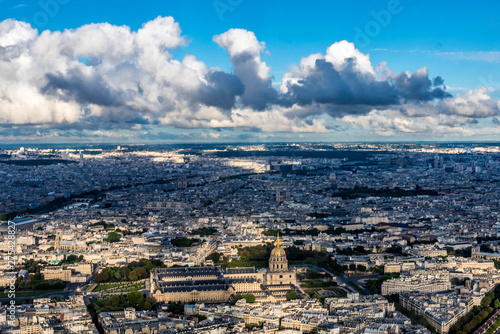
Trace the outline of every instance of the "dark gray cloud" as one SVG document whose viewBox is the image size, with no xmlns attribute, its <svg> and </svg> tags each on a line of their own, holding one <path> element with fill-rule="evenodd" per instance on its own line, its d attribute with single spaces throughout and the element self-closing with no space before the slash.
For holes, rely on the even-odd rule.
<svg viewBox="0 0 500 334">
<path fill-rule="evenodd" d="M 234 74 L 240 79 L 244 86 L 244 92 L 242 96 L 241 101 L 244 106 L 248 106 L 256 110 L 263 110 L 270 104 L 276 103 L 278 96 L 278 92 L 272 88 L 272 78 L 268 73 L 270 69 L 261 61 L 260 54 L 265 48 L 264 44 L 259 42 L 253 32 L 241 29 L 232 29 L 220 35 L 214 37 L 214 41 L 228 52 L 230 60 L 234 67 Z"/>
<path fill-rule="evenodd" d="M 106 107 L 112 107 L 123 106 L 128 97 L 124 92 L 111 88 L 100 75 L 86 75 L 78 70 L 69 70 L 67 74 L 57 73 L 47 73 L 45 77 L 47 81 L 46 85 L 41 90 L 42 93 L 51 95 L 65 101 L 75 101 L 81 104 L 93 104 Z"/>
<path fill-rule="evenodd" d="M 440 76 L 438 76 L 433 79 L 433 86 L 436 87 L 440 86 L 444 86 L 444 79 Z"/>
<path fill-rule="evenodd" d="M 381 81 L 372 76 L 361 73 L 355 69 L 356 59 L 350 58 L 345 60 L 347 65 L 340 71 L 336 70 L 332 64 L 323 59 L 316 60 L 314 70 L 305 76 L 296 83 L 288 85 L 287 100 L 302 106 L 316 103 L 335 106 L 328 108 L 338 114 L 355 114 L 367 112 L 374 107 L 380 106 L 397 105 L 412 101 L 429 101 L 435 99 L 440 99 L 451 96 L 441 87 L 444 81 L 439 77 L 435 78 L 434 83 L 440 87 L 433 86 L 425 71 L 421 71 L 414 74 L 402 73 L 397 74 L 388 80 Z"/>
<path fill-rule="evenodd" d="M 417 71 L 412 75 L 405 72 L 399 73 L 395 79 L 395 87 L 400 97 L 404 98 L 404 102 L 427 101 L 435 99 L 441 99 L 447 97 L 452 97 L 441 87 L 433 87 L 433 85 L 427 75 L 427 71 Z M 445 82 L 440 76 L 434 79 L 434 86 L 437 84 L 441 85 Z"/>
<path fill-rule="evenodd" d="M 332 64 L 322 59 L 317 59 L 314 71 L 296 84 L 290 85 L 288 98 L 300 105 L 308 105 L 314 103 L 344 105 L 385 105 L 398 103 L 398 95 L 396 90 L 387 82 L 370 79 L 360 73 L 353 70 L 352 63 L 352 59 L 346 69 L 340 72 L 336 70 Z"/>
<path fill-rule="evenodd" d="M 235 67 L 234 72 L 244 84 L 244 93 L 242 97 L 242 101 L 243 105 L 248 106 L 256 110 L 263 110 L 270 104 L 277 102 L 278 93 L 272 86 L 272 78 L 261 78 L 258 74 L 259 63 L 253 60 L 252 59 L 250 54 L 242 54 L 234 59 L 233 57 L 232 61 Z"/>
<path fill-rule="evenodd" d="M 236 98 L 244 93 L 245 87 L 239 78 L 234 75 L 219 71 L 216 71 L 208 74 L 207 79 L 209 85 L 203 85 L 198 96 L 200 102 L 206 105 L 221 108 L 225 110 L 229 110 L 235 106 Z"/>
</svg>

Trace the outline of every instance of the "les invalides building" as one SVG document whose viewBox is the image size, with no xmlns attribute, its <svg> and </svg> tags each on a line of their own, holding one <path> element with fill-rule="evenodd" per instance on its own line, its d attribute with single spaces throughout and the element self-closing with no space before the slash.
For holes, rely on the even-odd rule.
<svg viewBox="0 0 500 334">
<path fill-rule="evenodd" d="M 189 303 L 196 302 L 218 303 L 230 301 L 237 295 L 254 294 L 257 302 L 274 302 L 286 300 L 286 295 L 291 291 L 297 291 L 296 282 L 296 269 L 289 269 L 285 251 L 282 247 L 278 234 L 276 245 L 271 252 L 269 263 L 269 268 L 246 267 L 242 268 L 230 268 L 223 270 L 219 267 L 194 267 L 172 268 L 156 268 L 151 273 L 151 294 L 156 301 Z"/>
</svg>

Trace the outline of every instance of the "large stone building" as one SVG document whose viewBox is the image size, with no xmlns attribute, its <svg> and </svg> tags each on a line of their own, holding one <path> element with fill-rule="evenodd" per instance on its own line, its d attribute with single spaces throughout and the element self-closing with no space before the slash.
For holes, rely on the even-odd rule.
<svg viewBox="0 0 500 334">
<path fill-rule="evenodd" d="M 386 263 L 384 266 L 384 273 L 398 273 L 407 271 L 415 269 L 415 262 L 394 262 L 390 263 Z"/>
<path fill-rule="evenodd" d="M 413 276 L 407 276 L 391 279 L 383 282 L 381 287 L 382 295 L 386 295 L 397 294 L 401 292 L 406 292 L 417 291 L 421 293 L 431 293 L 449 290 L 451 287 L 451 283 L 449 279 L 449 274 L 447 275 L 444 273 L 438 273 L 434 275 L 425 273 Z"/>
<path fill-rule="evenodd" d="M 186 267 L 184 268 L 176 268 L 154 269 L 151 275 L 151 294 L 157 301 L 172 302 L 181 302 L 185 303 L 192 302 L 225 302 L 234 293 L 234 289 L 224 277 L 219 267 Z"/>
<path fill-rule="evenodd" d="M 476 304 L 473 297 L 467 294 L 463 295 L 453 290 L 451 291 L 440 292 L 427 295 L 423 295 L 417 292 L 404 292 L 399 294 L 399 301 L 402 307 L 408 310 L 413 311 L 428 321 L 430 325 L 436 329 L 438 333 L 443 334 L 448 333 L 453 325 L 458 322 L 461 318 L 471 311 Z"/>
<path fill-rule="evenodd" d="M 236 295 L 251 294 L 255 295 L 257 301 L 266 302 L 275 302 L 281 300 L 286 300 L 287 293 L 296 289 L 296 269 L 289 269 L 285 251 L 282 247 L 278 236 L 276 246 L 271 253 L 268 269 L 244 268 L 230 268 L 223 270 L 219 267 L 194 267 L 172 268 L 157 268 L 152 271 L 151 279 L 151 294 L 157 301 L 172 302 L 223 302 L 230 300 Z"/>
<path fill-rule="evenodd" d="M 87 243 L 83 241 L 75 240 L 62 240 L 60 234 L 57 234 L 56 237 L 53 248 L 57 250 L 79 251 L 83 251 L 87 250 Z"/>
<path fill-rule="evenodd" d="M 84 283 L 88 281 L 89 275 L 88 274 L 76 273 L 74 268 L 64 267 L 46 267 L 40 272 L 44 280 L 57 279 L 68 282 L 73 283 Z"/>
<path fill-rule="evenodd" d="M 494 260 L 500 260 L 500 253 L 490 253 L 482 252 L 480 251 L 480 247 L 472 247 L 471 252 L 472 253 L 471 256 L 473 258 L 479 259 Z"/>
<path fill-rule="evenodd" d="M 206 334 L 229 333 L 239 333 L 243 332 L 245 325 L 244 320 L 234 319 L 228 320 L 219 318 L 212 321 L 204 321 L 201 323 L 196 323 L 186 316 L 169 317 L 165 312 L 151 312 L 137 311 L 133 308 L 128 308 L 123 311 L 119 311 L 103 312 L 99 314 L 99 322 L 105 334 L 138 334 L 175 333 L 184 334 L 197 333 Z"/>
</svg>

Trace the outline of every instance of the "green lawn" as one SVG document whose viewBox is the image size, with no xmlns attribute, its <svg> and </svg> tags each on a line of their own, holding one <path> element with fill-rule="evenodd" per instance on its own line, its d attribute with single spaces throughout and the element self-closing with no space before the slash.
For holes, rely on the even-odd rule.
<svg viewBox="0 0 500 334">
<path fill-rule="evenodd" d="M 322 304 L 326 298 L 336 297 L 340 298 L 344 298 L 347 296 L 347 292 L 343 289 L 333 287 L 335 288 L 316 288 L 306 289 L 304 290 L 310 297 L 318 299 Z M 334 292 L 337 296 L 332 296 L 326 297 L 320 294 L 319 291 L 321 290 L 326 290 Z"/>
<path fill-rule="evenodd" d="M 338 285 L 337 283 L 332 281 L 312 280 L 303 280 L 305 281 L 301 281 L 301 286 L 304 288 L 322 288 L 337 287 Z"/>
<path fill-rule="evenodd" d="M 97 292 L 109 289 L 115 287 L 119 286 L 120 285 L 104 284 L 99 284 L 93 291 L 93 292 Z"/>
<path fill-rule="evenodd" d="M 46 294 L 51 293 L 55 293 L 65 291 L 63 290 L 48 290 L 46 291 L 30 291 L 16 292 L 15 295 L 17 297 L 35 297 Z M 4 293 L 0 293 L 0 298 L 8 298 L 8 294 Z"/>
<path fill-rule="evenodd" d="M 338 294 L 336 295 L 339 297 L 343 297 L 343 298 L 347 297 L 347 293 L 344 289 L 338 288 L 330 288 L 326 290 L 328 290 L 333 291 Z"/>
<path fill-rule="evenodd" d="M 129 292 L 134 290 L 138 290 L 145 289 L 145 282 L 140 282 L 134 284 L 130 286 L 126 286 L 125 284 L 100 284 L 92 291 L 95 292 L 99 292 L 104 291 L 112 293 L 117 292 Z M 115 289 L 114 290 L 108 291 L 106 291 L 111 289 Z"/>
</svg>

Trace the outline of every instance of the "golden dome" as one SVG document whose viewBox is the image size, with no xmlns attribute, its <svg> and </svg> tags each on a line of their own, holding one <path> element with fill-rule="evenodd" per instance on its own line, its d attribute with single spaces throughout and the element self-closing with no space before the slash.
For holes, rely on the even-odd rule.
<svg viewBox="0 0 500 334">
<path fill-rule="evenodd" d="M 277 237 L 276 246 L 271 252 L 271 257 L 282 257 L 286 256 L 286 254 L 284 250 L 280 245 L 281 245 L 279 237 L 279 233 L 278 231 Z"/>
<path fill-rule="evenodd" d="M 273 249 L 272 249 L 271 253 L 271 257 L 282 257 L 286 256 L 286 254 L 283 248 L 277 246 Z"/>
</svg>

